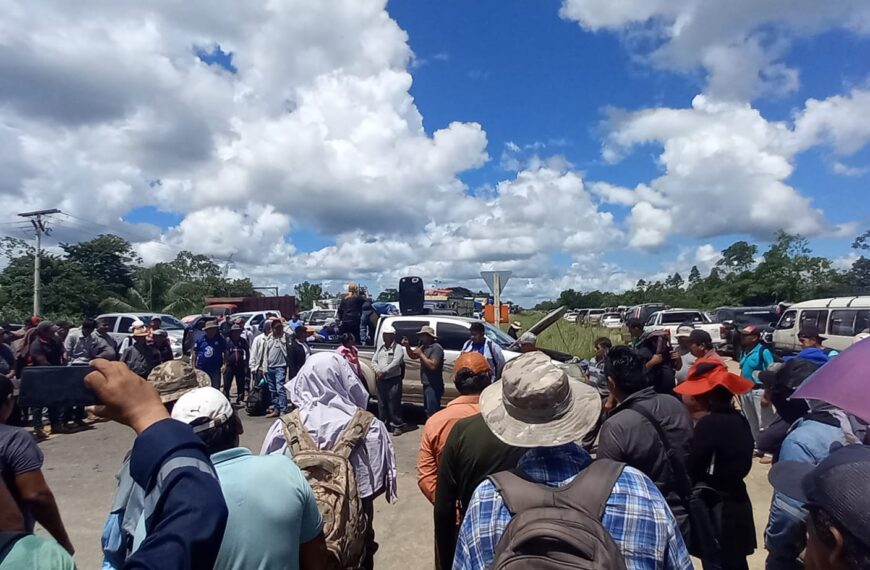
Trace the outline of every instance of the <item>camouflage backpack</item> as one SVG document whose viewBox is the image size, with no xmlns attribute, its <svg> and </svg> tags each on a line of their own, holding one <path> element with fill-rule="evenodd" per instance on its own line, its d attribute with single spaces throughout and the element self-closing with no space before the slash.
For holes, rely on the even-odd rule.
<svg viewBox="0 0 870 570">
<path fill-rule="evenodd" d="M 288 452 L 305 476 L 312 488 L 323 520 L 323 531 L 328 549 L 338 563 L 338 568 L 347 569 L 358 568 L 364 559 L 366 544 L 365 530 L 366 522 L 356 483 L 353 468 L 349 460 L 351 453 L 356 446 L 364 440 L 374 416 L 363 410 L 358 410 L 342 433 L 333 449 L 320 451 L 303 425 L 297 409 L 282 416 Z"/>
</svg>

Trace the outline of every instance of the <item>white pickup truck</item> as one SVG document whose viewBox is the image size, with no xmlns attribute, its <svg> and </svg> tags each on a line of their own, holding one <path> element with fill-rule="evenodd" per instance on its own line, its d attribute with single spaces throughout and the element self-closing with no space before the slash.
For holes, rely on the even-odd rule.
<svg viewBox="0 0 870 570">
<path fill-rule="evenodd" d="M 669 332 L 672 339 L 676 339 L 677 328 L 682 325 L 689 325 L 696 329 L 700 329 L 709 333 L 713 341 L 714 346 L 718 346 L 724 342 L 720 335 L 720 323 L 714 323 L 704 311 L 691 309 L 668 309 L 653 313 L 648 319 L 643 330 L 648 332 L 665 330 Z"/>
<path fill-rule="evenodd" d="M 417 333 L 424 326 L 429 326 L 435 329 L 438 342 L 444 348 L 445 360 L 443 374 L 445 389 L 443 401 L 447 402 L 457 395 L 453 382 L 453 364 L 465 343 L 469 338 L 469 330 L 472 323 L 480 321 L 472 318 L 442 315 L 420 315 L 416 316 L 392 316 L 382 317 L 378 323 L 375 347 L 359 347 L 359 354 L 361 366 L 370 394 L 376 397 L 375 373 L 370 365 L 376 348 L 382 345 L 383 341 L 381 330 L 386 325 L 392 326 L 396 331 L 396 342 L 400 342 L 406 336 L 413 347 L 419 344 Z M 422 403 L 422 388 L 419 361 L 411 359 L 405 354 L 406 370 L 403 385 L 403 403 Z M 519 356 L 516 341 L 501 330 L 484 322 L 486 337 L 501 347 L 507 361 Z M 552 312 L 528 330 L 537 335 L 560 319 L 566 308 L 562 307 Z M 571 355 L 548 350 L 542 350 L 555 360 L 564 363 L 573 363 L 576 359 Z M 334 350 L 338 345 L 327 343 L 310 343 L 314 352 Z M 578 365 L 577 370 L 568 372 L 576 375 L 581 373 Z"/>
</svg>

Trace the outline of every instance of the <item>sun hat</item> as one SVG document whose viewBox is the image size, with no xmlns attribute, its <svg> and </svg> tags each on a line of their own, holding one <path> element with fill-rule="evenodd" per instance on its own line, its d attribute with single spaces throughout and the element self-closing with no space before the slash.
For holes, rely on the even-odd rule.
<svg viewBox="0 0 870 570">
<path fill-rule="evenodd" d="M 480 398 L 480 411 L 486 424 L 499 439 L 509 445 L 526 448 L 539 447 L 552 447 L 580 440 L 592 429 L 598 420 L 601 410 L 601 397 L 596 389 L 578 380 L 571 379 L 565 370 L 557 365 L 543 352 L 530 352 L 514 358 L 505 365 L 501 379 L 485 389 Z"/>
<path fill-rule="evenodd" d="M 215 320 L 210 320 L 204 325 L 203 330 L 215 329 L 219 328 L 219 326 Z"/>
<path fill-rule="evenodd" d="M 396 334 L 396 331 L 394 327 L 390 325 L 386 325 L 381 329 L 382 334 Z"/>
<path fill-rule="evenodd" d="M 521 335 L 518 340 L 518 344 L 522 345 L 525 344 L 536 344 L 537 338 L 535 334 L 530 332 L 526 332 Z"/>
<path fill-rule="evenodd" d="M 58 327 L 51 321 L 44 320 L 39 322 L 35 329 L 39 332 L 49 330 L 54 330 Z"/>
<path fill-rule="evenodd" d="M 151 333 L 151 328 L 143 326 L 137 326 L 132 331 L 132 337 L 148 337 Z"/>
<path fill-rule="evenodd" d="M 870 546 L 870 480 L 866 475 L 870 469 L 870 446 L 855 444 L 833 448 L 829 455 L 817 465 L 811 463 L 792 461 L 782 461 L 775 464 L 771 470 L 768 477 L 775 490 L 802 503 L 822 509 L 864 545 Z"/>
<path fill-rule="evenodd" d="M 181 396 L 173 406 L 171 418 L 193 426 L 193 432 L 197 433 L 225 424 L 233 415 L 233 408 L 223 393 L 213 387 L 209 386 L 192 389 Z M 207 421 L 193 425 L 197 420 L 206 419 Z"/>
<path fill-rule="evenodd" d="M 675 387 L 674 391 L 680 395 L 695 396 L 709 392 L 718 386 L 722 386 L 735 395 L 743 394 L 751 390 L 754 386 L 753 382 L 730 372 L 721 360 L 714 358 L 702 358 L 695 361 L 686 380 Z"/>
<path fill-rule="evenodd" d="M 438 339 L 433 328 L 429 326 L 424 326 L 418 331 L 417 335 L 426 334 L 430 336 L 434 339 Z"/>
<path fill-rule="evenodd" d="M 696 330 L 693 325 L 682 324 L 677 327 L 675 336 L 676 338 L 685 337 L 691 337 L 691 333 Z"/>
<path fill-rule="evenodd" d="M 193 389 L 201 387 L 211 386 L 211 380 L 205 372 L 194 368 L 182 360 L 178 359 L 163 363 L 154 368 L 149 375 L 147 380 L 153 384 L 164 404 L 176 401 L 184 394 Z"/>
<path fill-rule="evenodd" d="M 520 330 L 523 328 L 522 323 L 521 323 L 518 321 L 513 321 L 510 326 L 516 329 Z"/>
<path fill-rule="evenodd" d="M 469 371 L 474 375 L 489 371 L 491 370 L 485 357 L 481 353 L 474 351 L 460 353 L 454 363 L 454 379 L 463 371 Z"/>
</svg>

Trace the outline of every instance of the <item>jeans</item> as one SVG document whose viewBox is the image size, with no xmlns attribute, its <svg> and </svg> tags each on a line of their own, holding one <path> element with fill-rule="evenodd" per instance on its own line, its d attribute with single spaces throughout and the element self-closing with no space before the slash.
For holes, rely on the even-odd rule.
<svg viewBox="0 0 870 570">
<path fill-rule="evenodd" d="M 265 375 L 270 394 L 275 411 L 282 414 L 287 411 L 287 402 L 285 384 L 287 367 L 275 367 L 273 368 L 268 368 Z"/>
<path fill-rule="evenodd" d="M 441 398 L 444 392 L 444 384 L 436 385 L 428 384 L 423 386 L 424 406 L 427 416 L 430 417 L 440 410 L 441 406 Z"/>
<path fill-rule="evenodd" d="M 243 367 L 234 368 L 234 367 L 227 366 L 224 370 L 223 377 L 223 390 L 225 395 L 229 400 L 232 382 L 234 378 L 236 382 L 237 400 L 244 399 L 247 376 L 247 370 Z"/>
<path fill-rule="evenodd" d="M 803 570 L 803 565 L 800 561 L 800 556 L 806 546 L 806 512 L 799 502 L 775 492 L 772 499 L 768 524 L 765 530 L 765 546 L 768 552 L 765 566 L 767 570 Z"/>
<path fill-rule="evenodd" d="M 749 424 L 756 446 L 758 445 L 760 431 L 769 426 L 776 419 L 776 413 L 771 405 L 765 408 L 761 406 L 761 401 L 763 394 L 763 390 L 759 389 L 754 389 L 739 396 L 740 403 L 743 413 Z"/>
<path fill-rule="evenodd" d="M 376 381 L 378 404 L 378 415 L 382 422 L 390 429 L 391 425 L 393 429 L 404 427 L 404 422 L 402 418 L 402 380 L 399 376 L 387 379 L 380 379 Z"/>
</svg>

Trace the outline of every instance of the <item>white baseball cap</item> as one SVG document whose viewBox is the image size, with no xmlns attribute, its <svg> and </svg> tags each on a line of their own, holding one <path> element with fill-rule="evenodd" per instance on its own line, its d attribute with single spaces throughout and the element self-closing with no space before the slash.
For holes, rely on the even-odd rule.
<svg viewBox="0 0 870 570">
<path fill-rule="evenodd" d="M 382 334 L 395 334 L 396 332 L 395 328 L 394 327 L 389 325 L 385 325 L 381 330 Z"/>
<path fill-rule="evenodd" d="M 176 402 L 172 410 L 171 418 L 192 425 L 197 419 L 208 418 L 207 422 L 193 426 L 193 431 L 196 433 L 219 426 L 227 422 L 233 416 L 233 408 L 222 392 L 210 386 L 193 389 L 181 396 Z"/>
</svg>

